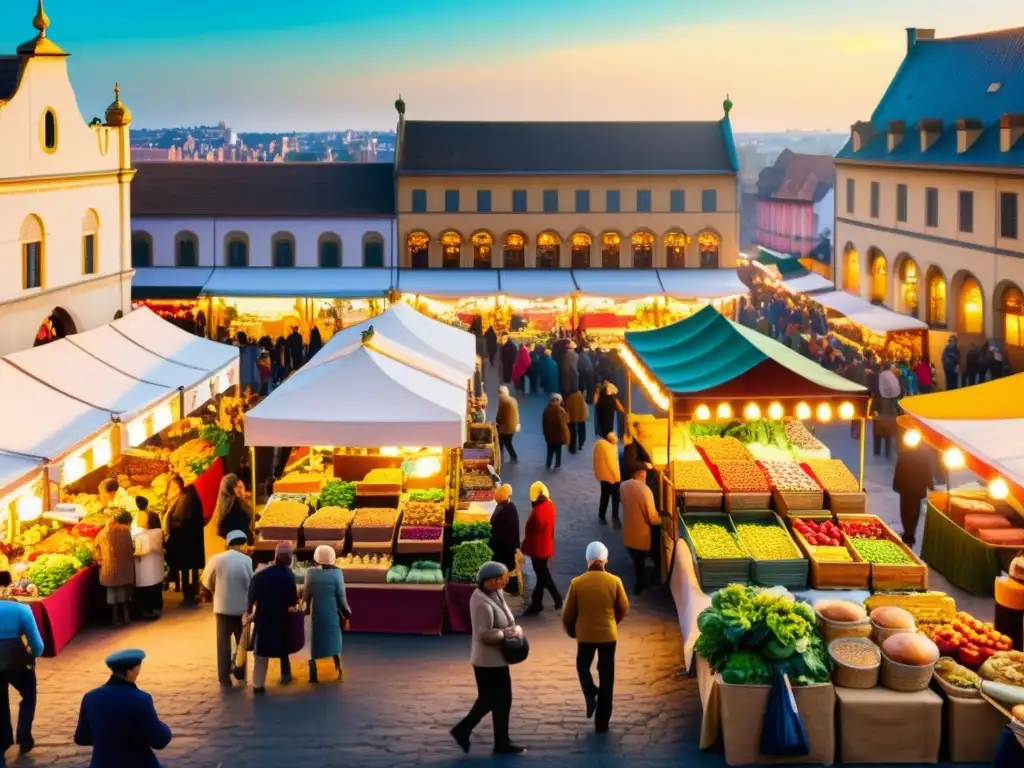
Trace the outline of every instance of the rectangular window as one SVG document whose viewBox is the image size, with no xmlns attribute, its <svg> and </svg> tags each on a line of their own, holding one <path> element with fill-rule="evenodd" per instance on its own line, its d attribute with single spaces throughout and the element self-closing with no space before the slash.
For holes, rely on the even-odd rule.
<svg viewBox="0 0 1024 768">
<path fill-rule="evenodd" d="M 717 211 L 717 190 L 702 190 L 702 212 L 708 213 Z"/>
<path fill-rule="evenodd" d="M 557 190 L 545 190 L 543 193 L 543 213 L 557 213 L 559 209 L 559 196 Z"/>
<path fill-rule="evenodd" d="M 652 208 L 652 195 L 650 190 L 637 190 L 636 203 L 636 208 L 637 212 L 651 212 Z"/>
<path fill-rule="evenodd" d="M 512 208 L 514 213 L 526 213 L 528 209 L 527 190 L 514 190 L 512 193 Z"/>
<path fill-rule="evenodd" d="M 619 213 L 621 210 L 621 196 L 619 190 L 606 190 L 606 212 L 613 213 Z"/>
<path fill-rule="evenodd" d="M 870 191 L 870 217 L 876 219 L 880 217 L 880 182 L 871 182 Z"/>
<path fill-rule="evenodd" d="M 42 242 L 29 242 L 22 245 L 23 255 L 23 263 L 24 289 L 40 288 L 42 284 Z"/>
<path fill-rule="evenodd" d="M 1002 238 L 1011 239 L 1018 239 L 1019 235 L 1019 198 L 1017 193 L 1009 193 L 1005 192 L 1000 194 L 1000 232 Z"/>
<path fill-rule="evenodd" d="M 427 191 L 422 189 L 414 189 L 412 192 L 412 212 L 417 213 L 425 213 L 427 210 Z"/>
<path fill-rule="evenodd" d="M 846 212 L 849 214 L 854 214 L 855 210 L 855 180 L 851 178 L 846 178 Z"/>
<path fill-rule="evenodd" d="M 934 228 L 939 226 L 939 192 L 938 188 L 926 188 L 926 226 Z"/>
<path fill-rule="evenodd" d="M 908 188 L 906 184 L 898 184 L 896 190 L 896 218 L 898 222 L 906 223 L 908 214 Z"/>
<path fill-rule="evenodd" d="M 90 275 L 95 274 L 96 270 L 95 255 L 95 234 L 86 234 L 83 239 L 83 274 Z"/>
<path fill-rule="evenodd" d="M 490 213 L 492 210 L 492 198 L 490 190 L 477 190 L 477 200 L 476 211 L 482 213 Z"/>
<path fill-rule="evenodd" d="M 589 190 L 577 190 L 575 193 L 575 207 L 577 213 L 590 213 L 590 194 Z"/>
<path fill-rule="evenodd" d="M 460 196 L 458 190 L 446 190 L 444 197 L 444 209 L 446 213 L 458 213 L 460 209 Z"/>
<path fill-rule="evenodd" d="M 685 194 L 684 190 L 672 190 L 670 193 L 670 212 L 685 212 Z"/>
<path fill-rule="evenodd" d="M 974 201 L 973 192 L 969 191 L 960 191 L 958 195 L 958 228 L 961 233 L 973 233 L 973 205 Z"/>
</svg>

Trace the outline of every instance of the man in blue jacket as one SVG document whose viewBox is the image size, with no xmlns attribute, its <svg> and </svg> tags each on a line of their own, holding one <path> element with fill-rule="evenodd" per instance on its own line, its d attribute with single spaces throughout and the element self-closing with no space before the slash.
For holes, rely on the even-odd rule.
<svg viewBox="0 0 1024 768">
<path fill-rule="evenodd" d="M 112 674 L 106 684 L 87 693 L 83 699 L 74 739 L 76 745 L 93 747 L 90 768 L 159 768 L 159 763 L 153 751 L 162 749 L 168 745 L 172 737 L 171 730 L 159 719 L 151 696 L 136 687 L 145 653 L 140 650 L 123 650 L 110 655 L 105 661 Z"/>
</svg>

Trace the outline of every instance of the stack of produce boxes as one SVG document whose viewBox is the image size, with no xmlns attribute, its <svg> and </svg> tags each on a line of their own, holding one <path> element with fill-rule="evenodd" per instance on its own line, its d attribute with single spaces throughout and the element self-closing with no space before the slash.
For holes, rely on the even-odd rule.
<svg viewBox="0 0 1024 768">
<path fill-rule="evenodd" d="M 309 504 L 302 498 L 292 498 L 276 495 L 271 497 L 256 525 L 261 542 L 270 547 L 281 541 L 288 541 L 297 547 L 299 539 L 300 530 L 310 512 Z"/>
<path fill-rule="evenodd" d="M 823 510 L 824 496 L 822 489 L 814 479 L 803 470 L 798 463 L 790 461 L 760 461 L 760 465 L 764 470 L 773 489 L 773 496 L 776 508 L 781 515 L 787 515 L 792 510 Z"/>
<path fill-rule="evenodd" d="M 857 514 L 864 513 L 866 506 L 866 495 L 860 488 L 858 481 L 842 461 L 833 459 L 809 459 L 803 465 L 826 491 L 828 507 L 834 514 Z"/>
<path fill-rule="evenodd" d="M 417 499 L 405 498 L 402 505 L 402 519 L 396 548 L 397 554 L 442 554 L 445 517 L 444 503 L 418 500 L 421 494 L 417 492 Z"/>
<path fill-rule="evenodd" d="M 754 583 L 766 586 L 783 586 L 797 591 L 807 587 L 808 564 L 776 514 L 770 511 L 758 512 L 745 512 L 732 515 L 732 520 L 740 544 L 752 559 L 751 578 Z"/>
<path fill-rule="evenodd" d="M 731 461 L 721 460 L 713 467 L 725 492 L 725 507 L 727 511 L 751 509 L 762 510 L 768 509 L 771 499 L 771 488 L 765 474 L 755 462 L 747 460 L 737 460 Z"/>
</svg>

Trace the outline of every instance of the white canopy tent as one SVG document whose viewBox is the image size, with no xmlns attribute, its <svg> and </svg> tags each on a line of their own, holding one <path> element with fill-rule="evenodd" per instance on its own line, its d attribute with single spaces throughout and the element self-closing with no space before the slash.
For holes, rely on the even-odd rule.
<svg viewBox="0 0 1024 768">
<path fill-rule="evenodd" d="M 858 297 L 843 291 L 832 291 L 832 292 L 815 295 L 812 300 L 844 316 L 854 323 L 880 335 L 884 335 L 889 332 L 908 330 L 928 330 L 928 324 L 922 321 L 867 302 Z"/>
<path fill-rule="evenodd" d="M 40 459 L 13 454 L 0 452 L 0 507 L 4 506 L 6 496 L 17 491 L 21 487 L 37 478 L 43 469 L 43 465 Z"/>
<path fill-rule="evenodd" d="M 97 359 L 123 373 L 144 382 L 174 388 L 193 386 L 207 377 L 205 372 L 167 360 L 145 349 L 108 325 L 104 325 L 89 331 L 66 337 L 67 341 Z"/>
<path fill-rule="evenodd" d="M 656 270 L 640 269 L 606 270 L 573 270 L 573 277 L 581 294 L 587 296 L 617 299 L 639 299 L 664 295 L 664 290 Z"/>
<path fill-rule="evenodd" d="M 922 424 L 961 448 L 965 452 L 1019 487 L 1024 487 L 1024 443 L 1020 438 L 1024 425 L 1024 419 L 1014 418 L 992 420 L 988 419 L 971 420 L 932 419 L 914 416 Z"/>
<path fill-rule="evenodd" d="M 146 307 L 141 307 L 110 324 L 116 331 L 150 352 L 180 365 L 196 369 L 209 375 L 222 370 L 233 364 L 238 365 L 239 353 L 236 347 L 196 336 L 166 321 Z"/>
<path fill-rule="evenodd" d="M 792 293 L 814 294 L 819 292 L 834 291 L 835 285 L 832 281 L 817 273 L 809 272 L 808 274 L 795 277 L 791 279 L 782 279 L 782 286 Z"/>
<path fill-rule="evenodd" d="M 435 358 L 406 347 L 377 332 L 374 327 L 373 335 L 368 341 L 374 351 L 452 384 L 468 390 L 469 378 L 464 372 L 439 361 Z M 326 356 L 322 354 L 324 349 L 293 375 L 298 376 L 316 367 L 331 363 L 350 354 L 363 345 L 361 340 L 340 349 L 335 348 Z"/>
<path fill-rule="evenodd" d="M 750 291 L 741 281 L 735 269 L 707 269 L 658 269 L 658 275 L 666 295 L 678 299 L 726 299 L 746 294 Z"/>
<path fill-rule="evenodd" d="M 375 448 L 406 445 L 460 447 L 466 440 L 466 389 L 433 374 L 421 371 L 365 344 L 361 344 L 345 354 L 295 374 L 247 414 L 245 429 L 246 444 L 253 447 L 278 446 L 329 446 Z"/>
</svg>

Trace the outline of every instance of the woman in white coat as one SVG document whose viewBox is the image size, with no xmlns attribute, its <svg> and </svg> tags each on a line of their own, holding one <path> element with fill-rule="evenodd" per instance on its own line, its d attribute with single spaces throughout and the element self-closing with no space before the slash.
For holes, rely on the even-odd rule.
<svg viewBox="0 0 1024 768">
<path fill-rule="evenodd" d="M 135 589 L 133 595 L 134 608 L 139 617 L 145 619 L 156 619 L 161 615 L 163 608 L 163 583 L 165 578 L 163 533 L 159 516 L 148 511 L 148 500 L 139 496 L 136 500 L 138 511 L 133 537 L 135 572 Z"/>
</svg>

